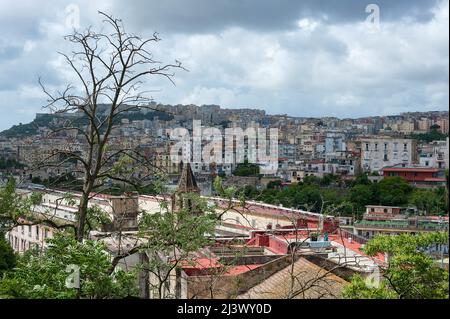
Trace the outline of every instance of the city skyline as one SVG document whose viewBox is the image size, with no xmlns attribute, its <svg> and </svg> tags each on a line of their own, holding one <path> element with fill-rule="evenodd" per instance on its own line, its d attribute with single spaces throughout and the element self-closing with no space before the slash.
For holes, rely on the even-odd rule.
<svg viewBox="0 0 450 319">
<path fill-rule="evenodd" d="M 226 108 L 219 105 L 211 104 L 197 105 L 193 104 L 189 104 L 189 106 L 201 107 L 206 106 L 218 106 L 222 110 L 260 110 L 265 112 L 266 116 L 271 117 L 281 117 L 286 116 L 293 119 L 309 119 L 316 120 L 328 118 L 334 118 L 340 121 L 347 120 L 355 120 L 375 118 L 394 117 L 404 116 L 406 114 L 411 114 L 422 113 L 427 114 L 431 113 L 448 114 L 448 110 L 430 110 L 428 111 L 412 110 L 405 112 L 395 114 L 377 115 L 370 116 L 352 117 L 336 117 L 324 115 L 325 116 L 304 116 L 306 117 L 291 115 L 293 114 L 273 114 L 266 110 L 257 108 L 241 107 L 243 108 Z M 34 120 L 27 122 L 22 122 L 13 124 L 5 129 L 0 129 L 0 134 L 3 132 L 8 130 L 15 126 L 23 124 L 29 124 Z M 183 106 L 182 104 L 173 105 L 167 104 L 158 103 L 154 102 L 158 105 L 166 106 L 170 105 L 171 106 Z M 41 114 L 53 114 L 51 113 L 41 112 L 37 112 L 36 115 Z M 184 106 L 188 106 L 187 104 Z"/>
</svg>

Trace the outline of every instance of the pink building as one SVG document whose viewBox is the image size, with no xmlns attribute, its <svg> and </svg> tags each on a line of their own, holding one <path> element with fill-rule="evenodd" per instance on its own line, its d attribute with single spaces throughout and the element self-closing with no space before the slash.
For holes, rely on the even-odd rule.
<svg viewBox="0 0 450 319">
<path fill-rule="evenodd" d="M 440 118 L 435 121 L 435 124 L 440 126 L 440 131 L 445 134 L 448 134 L 449 130 L 449 119 L 447 118 Z"/>
</svg>

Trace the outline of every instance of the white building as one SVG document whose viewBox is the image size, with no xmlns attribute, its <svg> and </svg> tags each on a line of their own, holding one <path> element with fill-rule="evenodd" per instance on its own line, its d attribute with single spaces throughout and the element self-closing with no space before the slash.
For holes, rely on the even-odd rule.
<svg viewBox="0 0 450 319">
<path fill-rule="evenodd" d="M 419 161 L 420 165 L 428 167 L 443 169 L 449 169 L 449 137 L 444 141 L 435 141 L 430 144 L 425 148 L 421 152 Z"/>
<path fill-rule="evenodd" d="M 361 139 L 361 164 L 363 171 L 378 171 L 387 166 L 393 166 L 399 164 L 404 164 L 409 165 L 418 162 L 417 145 L 416 141 L 412 139 L 408 139 L 385 137 L 376 137 L 374 138 L 365 138 Z"/>
</svg>

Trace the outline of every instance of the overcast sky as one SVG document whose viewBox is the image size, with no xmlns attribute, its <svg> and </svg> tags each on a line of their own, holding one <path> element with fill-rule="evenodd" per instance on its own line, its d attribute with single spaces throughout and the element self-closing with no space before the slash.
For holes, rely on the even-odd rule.
<svg viewBox="0 0 450 319">
<path fill-rule="evenodd" d="M 148 37 L 156 30 L 163 40 L 153 49 L 156 59 L 167 62 L 179 59 L 190 72 L 177 72 L 174 86 L 161 77 L 147 83 L 148 90 L 155 90 L 152 96 L 157 102 L 175 104 L 217 104 L 229 108 L 247 107 L 264 109 L 271 114 L 287 114 L 295 116 L 324 116 L 351 117 L 394 114 L 406 111 L 447 110 L 449 102 L 449 2 L 437 0 L 367 0 L 328 1 L 322 0 L 204 0 L 70 1 L 52 0 L 48 1 L 0 0 L 0 131 L 14 124 L 30 122 L 45 103 L 45 99 L 37 83 L 38 75 L 50 87 L 57 88 L 73 80 L 56 51 L 70 52 L 71 48 L 62 38 L 70 32 L 79 9 L 79 28 L 103 26 L 97 10 L 104 11 L 122 19 L 127 30 Z M 377 4 L 380 12 L 380 26 L 365 21 L 371 13 L 366 12 L 366 6 L 371 3 Z"/>
</svg>

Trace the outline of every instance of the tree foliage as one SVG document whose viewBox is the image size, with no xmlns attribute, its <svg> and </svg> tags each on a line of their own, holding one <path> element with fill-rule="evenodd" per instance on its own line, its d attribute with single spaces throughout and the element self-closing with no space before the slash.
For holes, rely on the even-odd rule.
<svg viewBox="0 0 450 319">
<path fill-rule="evenodd" d="M 260 191 L 250 186 L 245 186 L 245 193 L 248 198 L 262 201 L 271 204 L 294 208 L 303 208 L 307 207 L 312 211 L 317 212 L 330 206 L 340 206 L 344 208 L 341 215 L 352 215 L 361 216 L 367 205 L 405 206 L 410 205 L 416 206 L 426 214 L 442 214 L 448 211 L 448 203 L 446 199 L 446 191 L 443 187 L 432 190 L 422 190 L 411 187 L 406 180 L 401 177 L 387 177 L 378 182 L 372 182 L 366 174 L 360 174 L 352 181 L 344 184 L 336 176 L 330 175 L 323 179 L 313 176 L 307 176 L 301 182 L 283 186 L 278 182 L 269 183 L 266 189 Z"/>
<path fill-rule="evenodd" d="M 385 178 L 378 183 L 378 189 L 379 193 L 378 195 L 380 204 L 390 206 L 405 206 L 408 202 L 408 197 L 412 191 L 412 187 L 408 183 L 406 180 L 400 177 L 389 177 Z"/>
<path fill-rule="evenodd" d="M 448 134 L 441 133 L 439 130 L 441 128 L 438 126 L 434 127 L 430 127 L 430 131 L 426 133 L 414 134 L 411 135 L 411 138 L 419 140 L 421 142 L 429 143 L 433 141 L 441 140 L 445 140 L 448 136 Z"/>
<path fill-rule="evenodd" d="M 423 233 L 416 235 L 405 234 L 393 236 L 385 235 L 378 236 L 368 242 L 364 248 L 364 252 L 370 256 L 374 256 L 381 253 L 387 253 L 389 258 L 386 266 L 380 267 L 382 278 L 379 287 L 374 287 L 370 286 L 359 276 L 353 277 L 351 283 L 344 290 L 344 297 L 353 299 L 372 298 L 426 299 L 435 298 L 449 298 L 449 293 L 448 270 L 441 268 L 430 256 L 427 252 L 427 249 L 435 245 L 448 245 L 448 233 L 440 232 L 433 233 Z"/>
<path fill-rule="evenodd" d="M 445 188 L 438 188 L 436 189 L 414 189 L 409 199 L 409 204 L 417 207 L 419 211 L 424 214 L 435 215 L 444 215 L 448 210 L 448 202 L 446 198 Z"/>
<path fill-rule="evenodd" d="M 0 232 L 0 281 L 4 273 L 10 270 L 15 267 L 16 263 L 16 255 L 13 250 L 9 243 L 5 240 L 4 235 L 4 234 Z"/>
<path fill-rule="evenodd" d="M 250 163 L 249 164 L 247 160 L 243 163 L 239 163 L 236 168 L 233 172 L 233 175 L 238 176 L 258 176 L 260 173 L 260 167 L 256 164 Z"/>
<path fill-rule="evenodd" d="M 14 179 L 9 178 L 4 188 L 0 188 L 0 232 L 5 233 L 20 222 L 21 219 L 28 219 L 32 220 L 33 218 L 32 214 L 30 213 L 33 207 L 41 202 L 41 195 L 37 193 L 30 194 L 32 196 L 22 197 L 20 194 L 16 193 L 16 183 Z"/>
<path fill-rule="evenodd" d="M 0 281 L 0 298 L 54 298 L 58 299 L 75 298 L 120 298 L 137 295 L 136 286 L 136 276 L 135 272 L 117 269 L 114 273 L 110 274 L 111 263 L 109 254 L 105 250 L 105 245 L 99 241 L 86 240 L 82 243 L 77 242 L 73 236 L 65 236 L 60 234 L 48 240 L 48 247 L 43 253 L 36 250 L 29 250 L 19 259 L 16 267 L 5 275 L 4 279 Z M 66 286 L 66 280 L 70 274 L 67 270 L 67 265 L 74 265 L 79 267 L 80 282 L 79 289 Z"/>
<path fill-rule="evenodd" d="M 150 285 L 154 297 L 158 298 L 175 297 L 173 296 L 165 296 L 163 291 L 164 285 L 169 279 L 172 271 L 181 266 L 192 262 L 192 254 L 207 245 L 212 243 L 212 239 L 218 218 L 212 207 L 208 207 L 208 203 L 195 194 L 187 194 L 183 195 L 183 202 L 191 201 L 196 214 L 190 207 L 184 207 L 174 210 L 165 202 L 161 203 L 161 211 L 156 213 L 144 213 L 139 224 L 139 236 L 143 242 L 140 246 L 140 250 L 151 256 L 148 263 L 142 266 L 156 278 Z"/>
</svg>

